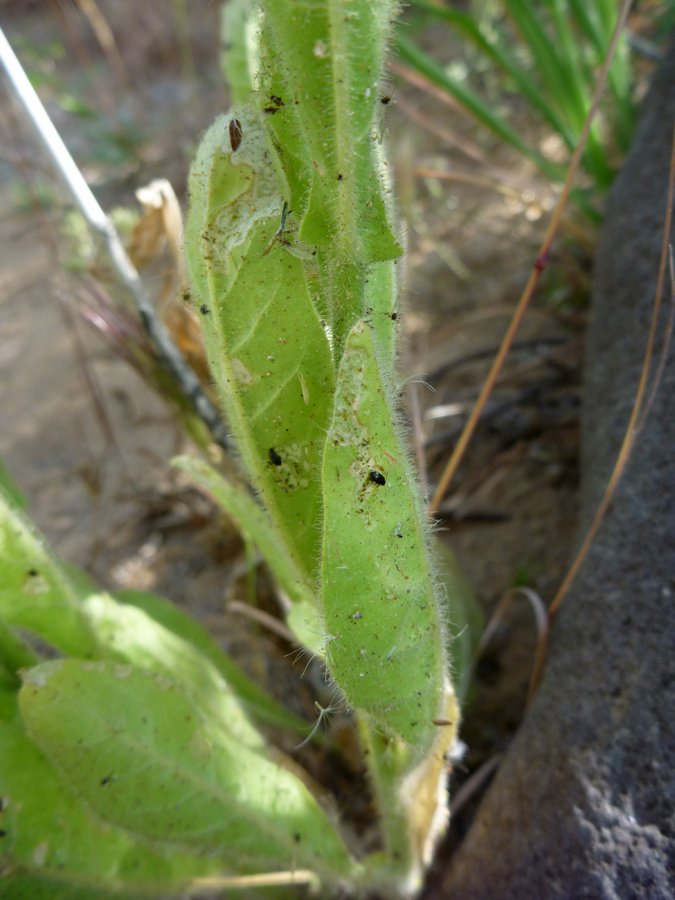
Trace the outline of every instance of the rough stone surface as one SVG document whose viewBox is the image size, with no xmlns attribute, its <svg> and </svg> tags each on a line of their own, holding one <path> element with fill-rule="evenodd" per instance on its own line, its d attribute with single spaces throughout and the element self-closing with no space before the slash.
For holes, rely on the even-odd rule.
<svg viewBox="0 0 675 900">
<path fill-rule="evenodd" d="M 546 669 L 537 697 L 443 885 L 442 894 L 454 900 L 544 900 L 566 898 L 573 900 L 660 900 L 675 896 L 675 353 L 671 350 L 659 391 L 610 510 L 573 589 L 555 621 Z M 673 44 L 646 101 L 633 150 L 612 192 L 597 256 L 592 320 L 588 339 L 583 442 L 582 535 L 602 495 L 628 422 L 646 343 L 659 264 L 675 108 L 675 48 Z"/>
</svg>

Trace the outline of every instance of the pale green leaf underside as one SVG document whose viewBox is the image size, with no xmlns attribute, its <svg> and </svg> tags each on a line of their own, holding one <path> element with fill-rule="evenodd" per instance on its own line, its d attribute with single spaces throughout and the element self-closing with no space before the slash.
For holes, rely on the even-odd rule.
<svg viewBox="0 0 675 900">
<path fill-rule="evenodd" d="M 265 745 L 262 736 L 251 724 L 234 694 L 215 666 L 200 650 L 159 623 L 141 609 L 129 604 L 120 604 L 104 593 L 92 593 L 83 600 L 83 607 L 97 634 L 108 651 L 108 656 L 167 677 L 180 686 L 202 711 L 209 714 L 243 744 L 255 749 L 260 749 Z"/>
<path fill-rule="evenodd" d="M 256 719 L 278 728 L 288 729 L 300 734 L 305 734 L 307 723 L 278 704 L 255 682 L 250 679 L 222 649 L 201 624 L 174 604 L 153 593 L 128 590 L 116 593 L 115 597 L 118 602 L 137 606 L 158 623 L 187 642 L 216 667 L 239 702 L 243 704 L 247 712 Z"/>
</svg>

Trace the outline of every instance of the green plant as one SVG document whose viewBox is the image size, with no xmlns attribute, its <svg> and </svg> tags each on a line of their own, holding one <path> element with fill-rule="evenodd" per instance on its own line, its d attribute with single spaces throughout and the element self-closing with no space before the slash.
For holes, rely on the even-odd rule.
<svg viewBox="0 0 675 900">
<path fill-rule="evenodd" d="M 154 595 L 131 593 L 112 597 L 54 558 L 8 492 L 0 504 L 0 786 L 5 896 L 65 898 L 171 893 L 227 875 L 275 874 L 279 882 L 295 877 L 356 891 L 378 888 L 405 895 L 416 887 L 447 813 L 446 758 L 455 740 L 459 709 L 449 675 L 441 579 L 436 572 L 424 510 L 398 422 L 395 379 L 398 244 L 379 132 L 381 74 L 395 6 L 386 1 L 332 0 L 322 4 L 269 0 L 262 10 L 231 10 L 236 52 L 228 62 L 235 104 L 205 135 L 192 168 L 185 245 L 193 302 L 202 319 L 211 371 L 254 494 L 202 462 L 185 457 L 177 462 L 220 502 L 262 554 L 292 606 L 287 622 L 311 654 L 322 655 L 336 694 L 354 713 L 380 813 L 383 849 L 362 858 L 343 839 L 339 826 L 263 738 L 256 720 L 298 730 L 302 727 L 242 674 L 197 624 Z M 462 633 L 459 580 L 453 572 L 452 623 Z M 466 658 L 466 631 L 457 642 L 460 658 Z M 453 677 L 462 693 L 462 670 L 456 665 Z M 51 660 L 44 646 L 64 656 Z"/>
<path fill-rule="evenodd" d="M 496 67 L 507 87 L 511 85 L 526 99 L 535 115 L 560 138 L 570 154 L 576 146 L 589 108 L 598 71 L 606 56 L 618 15 L 618 7 L 614 0 L 596 0 L 592 3 L 564 0 L 539 4 L 526 0 L 508 0 L 492 6 L 489 15 L 454 10 L 421 0 L 412 0 L 414 9 L 428 17 L 441 21 L 464 38 L 476 51 L 479 59 Z M 583 158 L 584 168 L 592 180 L 592 189 L 604 194 L 613 179 L 614 169 L 611 160 L 616 151 L 626 152 L 632 135 L 634 116 L 632 93 L 632 74 L 627 42 L 623 37 L 609 71 L 611 102 L 605 110 L 604 127 L 593 126 Z M 524 140 L 481 94 L 437 62 L 400 32 L 396 42 L 397 51 L 403 59 L 464 105 L 476 120 L 529 158 L 550 178 L 561 180 L 564 173 Z"/>
</svg>

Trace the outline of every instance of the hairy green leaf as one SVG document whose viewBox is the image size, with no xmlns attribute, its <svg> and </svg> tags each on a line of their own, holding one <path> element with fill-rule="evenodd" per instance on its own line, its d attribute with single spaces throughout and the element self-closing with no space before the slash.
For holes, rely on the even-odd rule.
<svg viewBox="0 0 675 900">
<path fill-rule="evenodd" d="M 258 865 L 262 871 L 304 864 L 318 872 L 353 871 L 353 862 L 334 827 L 301 782 L 294 775 L 238 742 L 216 719 L 206 718 L 200 708 L 171 681 L 132 667 L 108 663 L 84 663 L 75 659 L 41 664 L 27 673 L 19 701 L 29 734 L 63 776 L 99 816 L 113 824 L 150 839 L 174 842 L 224 853 L 236 868 Z"/>
<path fill-rule="evenodd" d="M 248 493 L 232 484 L 208 464 L 193 457 L 182 456 L 172 460 L 176 465 L 188 474 L 211 495 L 234 520 L 239 528 L 253 540 L 277 581 L 292 605 L 288 618 L 289 625 L 301 643 L 314 652 L 322 646 L 322 631 L 319 623 L 313 591 L 304 574 L 286 552 L 279 540 L 276 530 L 266 514 Z"/>
<path fill-rule="evenodd" d="M 334 368 L 329 340 L 308 291 L 303 262 L 296 254 L 302 252 L 291 233 L 292 217 L 283 203 L 283 181 L 275 164 L 275 153 L 256 110 L 242 106 L 218 120 L 205 136 L 190 174 L 191 205 L 186 230 L 186 256 L 198 307 L 201 312 L 211 366 L 240 452 L 261 497 L 295 566 L 310 580 L 319 550 L 320 492 L 317 476 L 334 387 Z"/>
<path fill-rule="evenodd" d="M 28 736 L 16 709 L 16 700 L 8 696 L 0 723 L 0 896 L 13 900 L 96 900 L 110 896 L 141 896 L 160 893 L 182 893 L 189 879 L 221 873 L 223 861 L 174 845 L 170 846 L 142 841 L 122 829 L 102 821 L 64 781 Z"/>
<path fill-rule="evenodd" d="M 432 721 L 442 715 L 447 690 L 443 636 L 417 486 L 396 428 L 388 388 L 383 384 L 369 326 L 363 320 L 353 327 L 345 348 L 337 382 L 335 412 L 326 443 L 323 472 L 325 510 L 321 604 L 327 635 L 326 654 L 331 675 L 352 705 L 387 732 L 400 736 L 421 754 L 431 745 L 437 729 Z"/>
<path fill-rule="evenodd" d="M 22 668 L 29 667 L 36 664 L 37 658 L 33 652 L 0 617 L 0 667 L 6 672 L 9 679 L 8 683 L 14 683 L 17 688 L 19 686 L 17 671 Z"/>
<path fill-rule="evenodd" d="M 303 154 L 310 161 L 309 178 L 300 186 L 304 196 L 292 196 L 292 203 L 304 212 L 300 236 L 302 241 L 325 248 L 335 248 L 341 258 L 366 264 L 399 256 L 402 251 L 388 224 L 373 143 L 376 112 L 380 97 L 380 80 L 393 5 L 375 0 L 327 0 L 323 3 L 299 4 L 285 0 L 269 0 L 265 3 L 266 25 L 263 38 L 269 45 L 270 57 L 261 56 L 263 66 L 274 60 L 277 79 L 273 84 L 283 105 L 270 119 L 270 126 L 276 133 L 281 153 Z M 300 129 L 293 136 L 283 128 L 290 114 Z M 303 52 L 297 52 L 297 34 L 303 35 Z M 260 80 L 264 90 L 266 72 L 263 67 Z"/>
<path fill-rule="evenodd" d="M 166 677 L 176 684 L 205 712 L 224 727 L 245 746 L 261 750 L 264 744 L 263 738 L 249 721 L 237 699 L 212 662 L 194 646 L 157 622 L 141 609 L 131 605 L 118 603 L 105 593 L 92 593 L 83 600 L 83 607 L 97 634 L 111 657 Z"/>
</svg>

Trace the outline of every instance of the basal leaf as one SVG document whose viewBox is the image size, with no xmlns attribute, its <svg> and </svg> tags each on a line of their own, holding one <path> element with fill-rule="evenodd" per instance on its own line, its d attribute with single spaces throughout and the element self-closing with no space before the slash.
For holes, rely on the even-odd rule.
<svg viewBox="0 0 675 900">
<path fill-rule="evenodd" d="M 83 607 L 96 632 L 109 655 L 121 661 L 168 678 L 182 689 L 200 708 L 229 730 L 230 734 L 244 745 L 261 750 L 265 741 L 247 718 L 238 700 L 215 666 L 200 650 L 159 623 L 138 607 L 117 602 L 105 593 L 92 593 L 83 600 Z"/>
<path fill-rule="evenodd" d="M 15 694 L 9 714 L 7 705 L 0 721 L 0 895 L 8 900 L 95 900 L 110 897 L 133 897 L 183 893 L 187 882 L 192 878 L 221 874 L 225 862 L 178 847 L 140 841 L 124 830 L 103 822 L 64 781 L 28 736 L 17 712 Z"/>
<path fill-rule="evenodd" d="M 19 669 L 35 665 L 38 660 L 33 652 L 13 631 L 0 617 L 0 667 L 7 673 L 10 682 L 14 681 L 17 688 L 19 683 L 17 673 Z"/>
<path fill-rule="evenodd" d="M 237 742 L 218 722 L 205 718 L 201 710 L 173 682 L 129 666 L 64 660 L 42 664 L 28 672 L 19 702 L 30 735 L 66 780 L 100 817 L 135 834 L 221 853 L 239 867 L 255 865 L 262 871 L 302 864 L 320 873 L 353 872 L 354 865 L 340 837 L 302 783 L 289 772 Z"/>
</svg>

